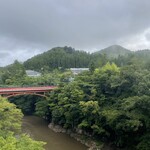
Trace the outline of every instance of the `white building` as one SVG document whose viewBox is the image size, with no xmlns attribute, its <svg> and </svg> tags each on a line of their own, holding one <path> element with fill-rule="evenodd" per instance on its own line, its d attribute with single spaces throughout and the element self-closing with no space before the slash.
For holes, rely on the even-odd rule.
<svg viewBox="0 0 150 150">
<path fill-rule="evenodd" d="M 84 71 L 89 71 L 89 68 L 70 68 L 70 69 L 74 75 L 78 75 L 80 73 Z"/>
<path fill-rule="evenodd" d="M 41 76 L 41 73 L 37 72 L 33 70 L 26 70 L 26 72 L 27 76 L 32 77 L 37 77 Z"/>
</svg>

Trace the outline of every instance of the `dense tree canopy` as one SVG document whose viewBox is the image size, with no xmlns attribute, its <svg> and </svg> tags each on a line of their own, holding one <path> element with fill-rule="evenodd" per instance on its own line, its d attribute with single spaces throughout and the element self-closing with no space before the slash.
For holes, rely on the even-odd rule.
<svg viewBox="0 0 150 150">
<path fill-rule="evenodd" d="M 150 55 L 148 50 L 131 53 L 130 52 L 126 54 L 111 58 L 104 54 L 97 53 L 89 54 L 85 52 L 76 51 L 69 47 L 62 48 L 58 47 L 35 57 L 22 64 L 16 61 L 11 65 L 5 68 L 1 68 L 0 73 L 1 78 L 0 83 L 3 85 L 15 86 L 17 85 L 21 86 L 36 85 L 56 85 L 59 87 L 47 95 L 48 99 L 39 98 L 35 96 L 26 96 L 11 98 L 11 102 L 15 103 L 17 107 L 21 109 L 24 114 L 35 114 L 48 119 L 48 120 L 65 128 L 70 129 L 75 132 L 80 130 L 83 135 L 89 136 L 99 141 L 110 143 L 115 147 L 131 149 L 132 150 L 148 150 L 150 146 L 150 85 Z M 34 144 L 35 148 L 39 144 L 34 141 L 30 141 L 29 137 L 23 135 L 16 139 L 12 133 L 17 131 L 20 127 L 20 122 L 22 115 L 19 110 L 14 107 L 16 106 L 3 99 L 0 102 L 0 115 L 4 118 L 0 122 L 0 129 L 1 135 L 0 146 L 5 148 L 6 150 L 8 145 L 4 146 L 6 141 L 13 141 L 9 147 L 13 147 L 15 143 L 21 143 L 16 145 L 23 146 L 21 139 L 24 138 L 30 143 L 28 149 L 30 149 L 30 145 Z M 66 69 L 71 67 L 89 67 L 89 71 L 83 72 L 76 76 Z M 24 68 L 37 70 L 41 72 L 42 76 L 35 78 L 26 76 Z M 5 136 L 6 131 L 10 131 L 6 134 L 10 134 L 7 139 Z M 14 116 L 18 116 L 15 121 Z M 70 80 L 71 77 L 74 80 Z"/>
<path fill-rule="evenodd" d="M 17 109 L 15 105 L 11 103 L 8 102 L 7 99 L 0 97 L 0 149 L 3 150 L 40 150 L 44 150 L 43 146 L 44 144 L 43 142 L 39 142 L 32 140 L 29 136 L 22 134 L 21 133 L 21 128 L 23 113 L 22 115 L 21 110 Z"/>
<path fill-rule="evenodd" d="M 150 115 L 150 72 L 146 70 L 142 70 L 131 66 L 124 68 L 119 68 L 114 64 L 107 63 L 106 65 L 101 68 L 97 68 L 93 73 L 85 73 L 78 75 L 74 82 L 70 83 L 63 87 L 61 87 L 52 93 L 49 100 L 49 103 L 52 120 L 54 123 L 59 124 L 66 128 L 70 128 L 74 130 L 78 128 L 82 130 L 85 134 L 91 135 L 97 139 L 105 141 L 110 141 L 118 147 L 128 147 L 128 149 L 132 149 L 145 150 L 149 147 L 150 121 L 149 117 Z"/>
</svg>

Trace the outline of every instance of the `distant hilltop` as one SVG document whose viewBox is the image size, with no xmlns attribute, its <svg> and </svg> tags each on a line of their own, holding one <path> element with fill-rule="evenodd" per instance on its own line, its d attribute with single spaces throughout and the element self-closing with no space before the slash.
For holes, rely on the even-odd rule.
<svg viewBox="0 0 150 150">
<path fill-rule="evenodd" d="M 118 57 L 132 57 L 128 59 L 131 59 L 133 56 L 138 57 L 139 60 L 142 59 L 142 61 L 148 60 L 150 57 L 150 50 L 143 50 L 134 52 L 119 45 L 113 45 L 98 51 L 90 54 L 90 53 L 84 51 L 78 50 L 73 49 L 75 48 L 64 46 L 66 47 L 56 47 L 41 54 L 39 54 L 25 61 L 23 65 L 25 66 L 26 70 L 34 70 L 42 72 L 40 71 L 43 70 L 49 70 L 49 71 L 54 69 L 57 68 L 65 69 L 66 68 L 88 68 L 90 64 L 94 62 L 94 63 L 96 66 L 100 66 L 104 64 L 108 61 L 113 61 L 113 59 L 118 59 Z M 121 64 L 123 64 L 122 61 Z"/>
<path fill-rule="evenodd" d="M 113 45 L 111 46 L 110 46 L 95 53 L 105 54 L 110 58 L 117 58 L 119 55 L 122 56 L 126 55 L 133 52 L 119 45 Z"/>
</svg>

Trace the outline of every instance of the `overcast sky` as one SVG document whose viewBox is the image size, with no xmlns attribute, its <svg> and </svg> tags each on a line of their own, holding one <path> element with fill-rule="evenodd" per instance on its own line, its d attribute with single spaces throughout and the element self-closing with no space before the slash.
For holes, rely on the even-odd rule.
<svg viewBox="0 0 150 150">
<path fill-rule="evenodd" d="M 50 49 L 57 46 L 70 46 L 76 49 L 84 50 L 92 52 L 106 47 L 112 45 L 117 44 L 122 46 L 131 50 L 144 49 L 150 49 L 150 0 L 0 0 L 0 66 L 12 63 L 16 59 L 23 61 L 37 54 Z"/>
</svg>

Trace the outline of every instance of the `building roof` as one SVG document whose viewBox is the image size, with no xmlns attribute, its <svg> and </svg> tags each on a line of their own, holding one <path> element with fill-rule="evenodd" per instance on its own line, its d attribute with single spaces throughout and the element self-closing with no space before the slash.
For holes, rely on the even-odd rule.
<svg viewBox="0 0 150 150">
<path fill-rule="evenodd" d="M 88 71 L 90 69 L 88 68 L 70 68 L 70 70 L 71 70 L 74 75 L 75 73 L 75 75 L 80 73 L 84 71 Z"/>
<path fill-rule="evenodd" d="M 33 70 L 26 70 L 26 71 L 27 76 L 38 77 L 36 76 L 41 76 L 41 73 L 38 72 Z"/>
</svg>

